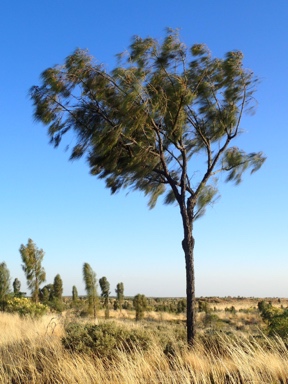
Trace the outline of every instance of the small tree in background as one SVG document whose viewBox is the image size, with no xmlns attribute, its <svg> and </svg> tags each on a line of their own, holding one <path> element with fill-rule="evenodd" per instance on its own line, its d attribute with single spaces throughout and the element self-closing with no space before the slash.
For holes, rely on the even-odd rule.
<svg viewBox="0 0 288 384">
<path fill-rule="evenodd" d="M 85 285 L 85 289 L 87 293 L 88 301 L 88 309 L 90 313 L 93 313 L 94 319 L 95 321 L 97 318 L 97 301 L 98 297 L 97 292 L 97 283 L 96 274 L 88 263 L 84 263 L 83 266 L 83 278 Z"/>
<path fill-rule="evenodd" d="M 31 290 L 32 300 L 37 304 L 39 300 L 39 291 L 40 285 L 44 282 L 46 278 L 46 274 L 44 269 L 41 264 L 43 260 L 44 255 L 44 251 L 42 249 L 38 249 L 34 242 L 29 238 L 26 247 L 22 244 L 19 250 L 23 263 L 22 268 L 26 276 L 28 288 Z"/>
<path fill-rule="evenodd" d="M 44 288 L 39 289 L 39 298 L 41 302 L 45 304 L 49 304 L 53 299 L 53 288 L 54 290 L 53 284 L 48 284 L 43 287 Z"/>
<path fill-rule="evenodd" d="M 103 278 L 99 279 L 99 283 L 101 288 L 101 295 L 104 299 L 105 314 L 105 318 L 108 319 L 109 317 L 109 300 L 110 288 L 110 284 L 107 279 L 106 277 L 101 277 Z"/>
<path fill-rule="evenodd" d="M 147 298 L 144 296 L 146 295 L 138 294 L 134 297 L 133 301 L 133 305 L 136 311 L 136 321 L 143 319 L 145 310 L 147 309 Z"/>
<path fill-rule="evenodd" d="M 122 307 L 124 299 L 124 285 L 121 281 L 120 283 L 118 283 L 115 290 L 117 298 L 118 306 L 120 309 L 121 312 L 122 308 Z"/>
<path fill-rule="evenodd" d="M 13 282 L 13 292 L 15 297 L 17 297 L 21 296 L 21 291 L 20 293 L 21 287 L 21 283 L 19 279 L 17 278 L 15 278 Z"/>
<path fill-rule="evenodd" d="M 61 278 L 59 274 L 57 274 L 54 279 L 53 288 L 53 294 L 54 298 L 60 301 L 62 301 L 63 289 L 63 283 Z"/>
<path fill-rule="evenodd" d="M 72 301 L 74 305 L 78 300 L 79 299 L 78 295 L 78 291 L 75 285 L 74 287 L 73 285 L 72 290 Z"/>
<path fill-rule="evenodd" d="M 5 262 L 2 262 L 0 265 L 0 304 L 3 311 L 4 311 L 7 303 L 8 296 L 10 292 L 10 273 L 7 267 Z"/>
<path fill-rule="evenodd" d="M 57 274 L 54 279 L 52 295 L 52 308 L 59 312 L 61 312 L 63 309 L 63 301 L 62 297 L 63 293 L 63 283 L 61 278 L 59 274 Z"/>
</svg>

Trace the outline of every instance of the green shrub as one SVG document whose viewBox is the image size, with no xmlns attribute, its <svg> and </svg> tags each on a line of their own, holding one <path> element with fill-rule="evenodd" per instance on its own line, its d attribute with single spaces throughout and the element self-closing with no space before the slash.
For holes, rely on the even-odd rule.
<svg viewBox="0 0 288 384">
<path fill-rule="evenodd" d="M 279 336 L 284 339 L 288 339 L 288 315 L 287 311 L 280 315 L 276 316 L 272 318 L 268 325 L 268 332 L 270 336 L 275 334 Z"/>
<path fill-rule="evenodd" d="M 230 306 L 232 307 L 227 307 L 225 308 L 225 312 L 229 312 L 233 314 L 236 314 L 236 310 L 234 306 Z"/>
<path fill-rule="evenodd" d="M 7 303 L 6 311 L 12 313 L 17 313 L 21 316 L 24 316 L 39 317 L 47 313 L 48 309 L 49 308 L 45 305 L 40 303 L 36 303 L 32 302 L 29 298 L 21 298 L 15 297 L 15 298 L 8 300 Z"/>
<path fill-rule="evenodd" d="M 198 306 L 198 312 L 204 312 L 206 313 L 211 312 L 211 308 L 209 306 L 208 302 L 200 300 L 199 299 Z"/>
<path fill-rule="evenodd" d="M 59 299 L 55 298 L 53 300 L 47 303 L 51 309 L 57 312 L 61 312 L 60 313 L 64 311 L 65 307 L 65 305 L 63 301 Z"/>
<path fill-rule="evenodd" d="M 276 334 L 282 338 L 288 338 L 288 309 L 279 308 L 273 307 L 271 303 L 266 302 L 262 301 L 258 303 L 258 308 L 260 312 L 261 316 L 263 320 L 267 325 L 268 336 L 272 336 Z"/>
<path fill-rule="evenodd" d="M 148 304 L 147 302 L 147 298 L 142 294 L 138 294 L 134 297 L 133 301 L 133 305 L 136 311 L 136 321 L 142 320 L 144 316 L 144 313 L 147 309 Z"/>
<path fill-rule="evenodd" d="M 118 349 L 125 351 L 126 353 L 130 353 L 136 350 L 147 350 L 152 341 L 148 334 L 146 334 L 143 330 L 135 329 L 128 330 L 120 326 L 113 322 L 106 322 L 98 325 L 90 324 L 69 323 L 65 329 L 66 335 L 62 340 L 64 347 L 74 352 L 83 353 L 100 357 L 105 357 L 112 358 Z"/>
</svg>

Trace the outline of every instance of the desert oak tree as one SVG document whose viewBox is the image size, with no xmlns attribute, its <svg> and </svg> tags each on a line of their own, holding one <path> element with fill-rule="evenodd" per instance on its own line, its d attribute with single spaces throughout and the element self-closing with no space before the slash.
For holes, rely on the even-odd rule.
<svg viewBox="0 0 288 384">
<path fill-rule="evenodd" d="M 87 293 L 88 301 L 88 310 L 93 313 L 94 319 L 96 322 L 97 316 L 97 303 L 98 299 L 97 288 L 97 283 L 96 274 L 88 263 L 84 263 L 83 266 L 83 278 L 85 285 L 85 289 Z"/>
<path fill-rule="evenodd" d="M 73 131 L 76 141 L 71 151 L 70 160 L 86 156 L 92 175 L 105 180 L 108 188 L 114 193 L 122 188 L 142 191 L 149 196 L 149 206 L 153 208 L 159 196 L 163 194 L 165 204 L 178 204 L 182 220 L 184 234 L 182 244 L 185 256 L 186 269 L 187 317 L 187 341 L 192 346 L 195 336 L 195 295 L 193 223 L 216 197 L 218 175 L 225 172 L 229 181 L 240 182 L 244 171 L 250 169 L 251 173 L 259 169 L 265 159 L 261 152 L 248 153 L 232 144 L 241 132 L 240 123 L 243 112 L 253 107 L 253 95 L 257 81 L 252 72 L 243 68 L 243 54 L 238 51 L 228 52 L 224 58 L 213 58 L 206 45 L 196 44 L 188 49 L 180 40 L 177 31 L 169 30 L 162 42 L 149 38 L 134 37 L 128 51 L 118 56 L 119 64 L 109 73 L 102 64 L 95 63 L 87 52 L 78 49 L 61 65 L 49 68 L 42 73 L 42 84 L 31 88 L 31 97 L 33 101 L 35 118 L 47 125 L 52 145 L 58 146 L 63 136 L 69 131 Z"/>
<path fill-rule="evenodd" d="M 99 282 L 101 290 L 101 295 L 104 299 L 105 314 L 105 318 L 108 319 L 109 319 L 109 296 L 111 292 L 110 291 L 110 284 L 105 276 L 103 276 L 103 277 L 99 279 Z"/>
<path fill-rule="evenodd" d="M 28 239 L 28 242 L 26 246 L 22 244 L 19 250 L 23 263 L 22 268 L 26 276 L 28 288 L 31 290 L 32 298 L 34 302 L 38 303 L 39 299 L 39 290 L 40 286 L 46 279 L 46 274 L 44 269 L 42 266 L 42 262 L 44 257 L 44 253 L 43 249 L 38 249 L 36 245 L 32 239 Z"/>
<path fill-rule="evenodd" d="M 19 279 L 17 278 L 15 278 L 12 285 L 13 285 L 13 291 L 15 296 L 16 296 L 20 294 L 21 287 L 21 283 Z"/>
<path fill-rule="evenodd" d="M 1 262 L 3 263 L 0 263 L 0 306 L 3 311 L 4 311 L 7 301 L 8 296 L 10 292 L 10 272 L 8 268 L 7 267 L 5 262 Z"/>
<path fill-rule="evenodd" d="M 119 282 L 121 283 L 118 283 L 115 290 L 118 304 L 120 309 L 120 313 L 122 311 L 122 307 L 124 299 L 124 286 L 123 282 Z"/>
</svg>

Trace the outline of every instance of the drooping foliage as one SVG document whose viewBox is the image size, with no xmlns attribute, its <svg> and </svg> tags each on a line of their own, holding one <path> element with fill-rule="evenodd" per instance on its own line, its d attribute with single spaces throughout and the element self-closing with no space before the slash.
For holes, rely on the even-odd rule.
<svg viewBox="0 0 288 384">
<path fill-rule="evenodd" d="M 66 59 L 64 65 L 49 68 L 42 73 L 42 86 L 30 89 L 35 108 L 35 117 L 49 126 L 48 132 L 54 145 L 58 146 L 64 134 L 73 129 L 77 140 L 71 151 L 71 160 L 86 154 L 91 173 L 106 180 L 106 185 L 113 193 L 123 187 L 143 190 L 150 198 L 149 204 L 152 208 L 160 195 L 167 191 L 165 202 L 170 203 L 180 199 L 185 183 L 185 192 L 196 200 L 199 206 L 194 215 L 198 216 L 217 194 L 216 179 L 207 187 L 208 178 L 222 171 L 227 173 L 227 180 L 239 183 L 244 170 L 250 168 L 252 173 L 258 169 L 265 159 L 260 152 L 247 154 L 236 146 L 230 147 L 230 143 L 240 132 L 240 120 L 245 109 L 250 108 L 256 80 L 252 72 L 244 69 L 242 65 L 243 53 L 236 51 L 228 52 L 223 59 L 213 58 L 205 45 L 197 44 L 188 49 L 179 39 L 177 32 L 169 30 L 162 44 L 151 38 L 134 37 L 128 54 L 119 56 L 119 65 L 109 73 L 102 65 L 96 64 L 87 52 L 79 49 Z M 197 175 L 203 165 L 194 161 L 192 170 L 188 160 L 202 152 L 207 159 L 202 178 Z"/>
</svg>

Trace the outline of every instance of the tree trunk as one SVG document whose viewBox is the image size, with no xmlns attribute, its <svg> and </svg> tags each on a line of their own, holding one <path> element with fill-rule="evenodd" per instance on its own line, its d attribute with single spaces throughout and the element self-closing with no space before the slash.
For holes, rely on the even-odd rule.
<svg viewBox="0 0 288 384">
<path fill-rule="evenodd" d="M 188 223 L 187 221 L 183 220 L 184 232 L 184 238 L 182 242 L 182 246 L 185 254 L 186 276 L 186 286 L 187 308 L 187 338 L 188 346 L 191 347 L 194 345 L 196 332 L 196 308 L 195 285 L 194 262 L 194 239 L 192 235 L 192 223 Z"/>
</svg>

